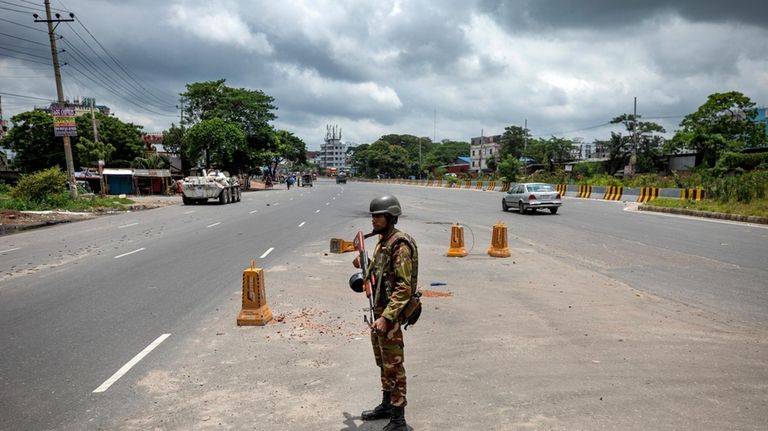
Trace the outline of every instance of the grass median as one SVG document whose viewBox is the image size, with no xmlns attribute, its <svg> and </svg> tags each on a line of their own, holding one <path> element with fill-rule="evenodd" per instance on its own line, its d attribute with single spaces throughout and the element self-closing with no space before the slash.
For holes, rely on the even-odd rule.
<svg viewBox="0 0 768 431">
<path fill-rule="evenodd" d="M 734 201 L 725 202 L 710 200 L 694 201 L 664 198 L 660 198 L 647 203 L 647 205 L 659 207 L 687 209 L 701 211 L 749 216 L 753 216 L 768 217 L 768 199 L 756 199 L 749 203 Z"/>
</svg>

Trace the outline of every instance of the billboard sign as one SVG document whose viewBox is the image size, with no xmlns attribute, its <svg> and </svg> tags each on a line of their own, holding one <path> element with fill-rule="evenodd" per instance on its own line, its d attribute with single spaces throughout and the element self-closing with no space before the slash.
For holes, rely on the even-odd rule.
<svg viewBox="0 0 768 431">
<path fill-rule="evenodd" d="M 75 113 L 74 107 L 52 106 L 51 109 L 51 113 L 53 117 L 54 127 L 54 132 L 56 137 L 68 136 L 72 137 L 77 136 L 76 130 Z"/>
</svg>

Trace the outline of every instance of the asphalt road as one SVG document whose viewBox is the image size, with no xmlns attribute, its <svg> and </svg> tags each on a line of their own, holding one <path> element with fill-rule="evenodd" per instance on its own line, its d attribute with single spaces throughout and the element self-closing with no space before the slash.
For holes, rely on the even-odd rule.
<svg viewBox="0 0 768 431">
<path fill-rule="evenodd" d="M 370 198 L 387 191 L 395 192 L 406 210 L 400 224 L 417 238 L 442 235 L 452 222 L 462 222 L 471 256 L 483 255 L 490 241 L 490 227 L 499 220 L 508 225 L 510 248 L 524 254 L 526 250 L 610 279 L 724 322 L 736 322 L 764 331 L 768 322 L 768 231 L 765 227 L 635 212 L 627 204 L 568 198 L 558 215 L 501 213 L 501 193 L 355 183 L 341 185 L 319 180 L 315 187 L 247 193 L 239 204 L 174 206 L 119 215 L 0 237 L 0 429 L 48 429 L 111 428 L 109 420 L 128 400 L 141 398 L 136 382 L 163 364 L 171 363 L 186 354 L 202 324 L 230 306 L 239 293 L 241 272 L 252 258 L 261 267 L 291 273 L 301 261 L 302 271 L 334 274 L 345 279 L 352 269 L 312 269 L 313 261 L 307 261 L 308 245 L 327 247 L 328 239 L 370 227 L 366 211 Z M 103 392 L 95 392 L 119 369 L 156 339 L 160 344 Z M 507 284 L 532 275 L 492 271 L 496 280 Z M 420 250 L 421 255 L 445 253 L 439 245 Z M 546 280 L 551 268 L 532 268 L 540 279 Z M 440 273 L 431 273 L 429 278 L 440 280 Z M 167 428 L 184 429 L 186 424 Z"/>
</svg>

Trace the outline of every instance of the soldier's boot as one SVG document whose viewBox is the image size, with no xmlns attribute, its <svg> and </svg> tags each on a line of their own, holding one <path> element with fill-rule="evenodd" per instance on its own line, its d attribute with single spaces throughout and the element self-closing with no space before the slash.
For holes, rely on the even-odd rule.
<svg viewBox="0 0 768 431">
<path fill-rule="evenodd" d="M 372 410 L 367 410 L 362 412 L 361 417 L 362 420 L 367 421 L 381 419 L 390 418 L 391 413 L 392 409 L 390 398 L 390 391 L 383 391 L 382 402 Z"/>
<path fill-rule="evenodd" d="M 408 431 L 408 428 L 405 419 L 404 415 L 405 407 L 401 407 L 393 406 L 391 414 L 390 421 L 383 429 L 383 431 Z"/>
</svg>

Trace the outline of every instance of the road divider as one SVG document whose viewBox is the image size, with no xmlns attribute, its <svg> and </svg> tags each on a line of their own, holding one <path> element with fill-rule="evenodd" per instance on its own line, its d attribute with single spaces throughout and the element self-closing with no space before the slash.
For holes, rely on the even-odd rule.
<svg viewBox="0 0 768 431">
<path fill-rule="evenodd" d="M 566 196 L 567 190 L 567 184 L 556 184 L 555 187 L 558 193 L 560 193 L 561 197 L 564 196 Z"/>
<path fill-rule="evenodd" d="M 609 186 L 606 190 L 603 197 L 604 200 L 612 200 L 616 201 L 620 200 L 623 192 L 624 187 L 616 186 Z"/>
<path fill-rule="evenodd" d="M 637 202 L 648 202 L 657 198 L 658 198 L 660 189 L 656 187 L 641 187 L 639 196 Z"/>
<path fill-rule="evenodd" d="M 578 194 L 576 195 L 580 198 L 589 198 L 591 194 L 592 190 L 592 186 L 588 185 L 579 185 Z"/>
</svg>

